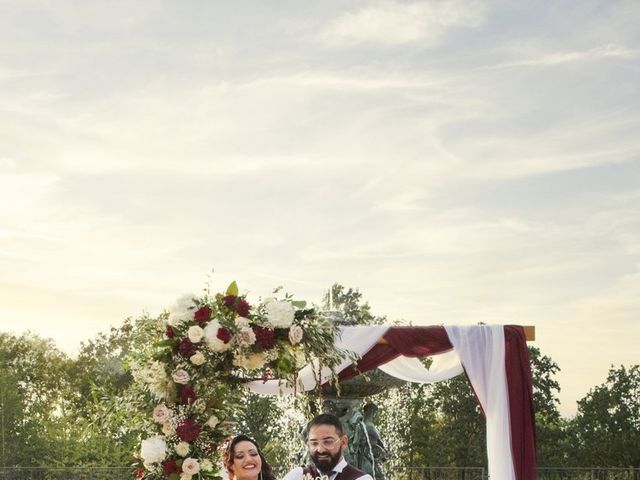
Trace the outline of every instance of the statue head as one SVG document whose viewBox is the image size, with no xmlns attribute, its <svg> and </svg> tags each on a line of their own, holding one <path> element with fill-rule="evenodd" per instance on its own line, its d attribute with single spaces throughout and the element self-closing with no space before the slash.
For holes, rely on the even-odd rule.
<svg viewBox="0 0 640 480">
<path fill-rule="evenodd" d="M 322 403 L 322 412 L 332 414 L 338 416 L 337 407 L 336 403 L 334 400 L 324 399 Z"/>
<path fill-rule="evenodd" d="M 362 410 L 365 421 L 373 422 L 373 421 L 378 411 L 378 406 L 372 403 L 367 403 L 363 408 Z"/>
</svg>

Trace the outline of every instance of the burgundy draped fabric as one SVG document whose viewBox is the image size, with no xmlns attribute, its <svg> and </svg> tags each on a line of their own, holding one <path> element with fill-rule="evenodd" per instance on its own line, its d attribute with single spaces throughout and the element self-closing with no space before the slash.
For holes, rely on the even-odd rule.
<svg viewBox="0 0 640 480">
<path fill-rule="evenodd" d="M 505 342 L 505 368 L 509 401 L 511 444 L 515 476 L 517 480 L 536 480 L 535 422 L 534 418 L 531 374 L 524 330 L 519 326 L 504 326 Z M 347 368 L 340 373 L 339 379 L 343 381 L 387 363 L 400 355 L 411 357 L 422 357 L 446 352 L 453 348 L 445 329 L 441 326 L 430 326 L 428 327 L 391 327 L 384 336 L 385 343 L 376 345 L 357 363 L 356 367 Z"/>
<path fill-rule="evenodd" d="M 535 423 L 533 403 L 532 381 L 528 351 L 526 347 L 526 339 L 523 328 L 519 326 L 504 326 L 505 338 L 505 366 L 507 377 L 507 386 L 509 394 L 510 421 L 512 453 L 515 473 L 517 480 L 536 480 L 536 450 Z"/>
<path fill-rule="evenodd" d="M 357 364 L 355 368 L 351 367 L 343 370 L 339 375 L 339 380 L 343 381 L 384 364 L 401 355 L 408 357 L 422 357 L 445 352 L 453 348 L 445 330 L 443 326 L 430 326 L 426 327 L 391 327 L 383 337 L 386 343 L 374 346 Z"/>
</svg>

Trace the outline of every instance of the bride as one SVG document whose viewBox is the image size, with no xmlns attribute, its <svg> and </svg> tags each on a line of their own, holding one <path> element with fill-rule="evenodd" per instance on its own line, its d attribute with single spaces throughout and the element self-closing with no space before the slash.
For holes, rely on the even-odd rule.
<svg viewBox="0 0 640 480">
<path fill-rule="evenodd" d="M 224 455 L 224 464 L 229 476 L 229 480 L 276 480 L 271 467 L 267 462 L 256 441 L 244 434 L 239 434 L 230 440 Z"/>
</svg>

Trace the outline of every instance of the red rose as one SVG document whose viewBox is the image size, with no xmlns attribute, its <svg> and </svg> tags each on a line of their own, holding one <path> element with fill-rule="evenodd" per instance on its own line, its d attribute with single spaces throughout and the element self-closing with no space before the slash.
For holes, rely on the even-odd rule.
<svg viewBox="0 0 640 480">
<path fill-rule="evenodd" d="M 211 317 L 211 310 L 209 306 L 205 305 L 197 310 L 194 315 L 194 317 L 195 321 L 201 324 L 205 323 L 209 321 Z"/>
<path fill-rule="evenodd" d="M 221 340 L 223 343 L 228 344 L 231 339 L 231 332 L 227 329 L 223 327 L 222 327 L 218 329 L 216 337 Z"/>
<path fill-rule="evenodd" d="M 175 334 L 175 333 L 172 327 L 171 326 L 167 326 L 165 333 L 165 336 L 168 338 L 174 338 Z"/>
<path fill-rule="evenodd" d="M 180 469 L 179 468 L 174 460 L 166 460 L 162 462 L 162 467 L 164 472 L 169 475 L 169 474 L 174 473 L 180 473 Z"/>
<path fill-rule="evenodd" d="M 237 297 L 234 295 L 228 295 L 222 298 L 222 300 L 224 305 L 225 306 L 230 309 L 233 309 L 235 305 L 236 299 Z"/>
<path fill-rule="evenodd" d="M 243 317 L 247 317 L 249 313 L 250 308 L 251 308 L 248 302 L 242 299 L 241 299 L 236 302 L 236 310 L 237 314 Z"/>
<path fill-rule="evenodd" d="M 198 436 L 200 431 L 200 427 L 191 419 L 187 418 L 179 422 L 176 428 L 176 435 L 182 440 L 186 442 L 193 442 Z"/>
<path fill-rule="evenodd" d="M 145 469 L 141 467 L 140 467 L 137 469 L 136 480 L 139 480 L 143 478 L 145 471 Z"/>
<path fill-rule="evenodd" d="M 254 326 L 252 328 L 256 337 L 256 344 L 262 348 L 266 350 L 270 349 L 273 347 L 275 339 L 275 334 L 274 330 L 267 328 L 259 326 Z"/>
<path fill-rule="evenodd" d="M 197 396 L 195 392 L 191 387 L 187 385 L 182 388 L 180 395 L 180 400 L 181 404 L 187 404 L 195 402 L 197 398 Z"/>
<path fill-rule="evenodd" d="M 197 349 L 196 345 L 191 342 L 188 338 L 184 338 L 180 343 L 178 347 L 179 352 L 185 357 L 189 358 L 190 357 L 196 353 Z"/>
</svg>

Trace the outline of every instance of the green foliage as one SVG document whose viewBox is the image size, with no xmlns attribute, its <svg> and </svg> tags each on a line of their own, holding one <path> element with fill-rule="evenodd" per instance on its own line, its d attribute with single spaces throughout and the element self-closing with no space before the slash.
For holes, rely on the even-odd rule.
<svg viewBox="0 0 640 480">
<path fill-rule="evenodd" d="M 330 302 L 333 309 L 338 310 L 344 315 L 344 319 L 348 322 L 356 324 L 365 325 L 384 324 L 387 320 L 385 316 L 374 316 L 371 312 L 371 308 L 367 301 L 363 301 L 363 294 L 356 289 L 348 288 L 336 283 L 331 286 L 331 296 L 329 290 L 322 299 L 323 306 L 326 310 L 330 308 Z"/>
<path fill-rule="evenodd" d="M 407 384 L 374 400 L 382 408 L 379 417 L 381 435 L 386 441 L 391 457 L 389 468 L 395 470 L 413 466 L 454 466 L 458 467 L 479 466 L 486 464 L 485 441 L 485 423 L 467 380 L 461 376 L 450 380 L 431 385 Z"/>
<path fill-rule="evenodd" d="M 555 465 L 564 465 L 566 461 L 568 445 L 566 420 L 562 419 L 558 409 L 559 402 L 558 395 L 561 387 L 555 377 L 560 370 L 559 366 L 548 356 L 542 354 L 539 348 L 532 346 L 528 347 L 533 383 L 533 398 L 536 426 L 538 464 L 542 466 Z"/>
<path fill-rule="evenodd" d="M 634 365 L 629 368 L 622 366 L 617 368 L 611 367 L 606 382 L 594 388 L 582 399 L 578 401 L 578 412 L 570 426 L 571 438 L 575 445 L 574 461 L 578 464 L 586 466 L 595 466 L 640 467 L 640 365 Z"/>
<path fill-rule="evenodd" d="M 8 334 L 0 333 L 0 378 L 2 378 L 2 395 L 0 395 L 0 449 L 3 466 L 35 464 L 37 462 L 56 462 L 59 458 L 55 439 L 64 428 L 66 419 L 64 415 L 66 405 L 63 393 L 69 384 L 66 372 L 71 361 L 57 349 L 52 341 L 40 338 L 30 333 L 18 337 Z"/>
<path fill-rule="evenodd" d="M 283 475 L 296 464 L 302 464 L 302 451 L 306 448 L 300 434 L 309 418 L 308 412 L 302 397 L 284 396 L 280 397 L 259 395 L 248 391 L 243 400 L 243 408 L 239 410 L 236 419 L 237 423 L 236 430 L 247 434 L 256 440 L 261 447 L 267 460 L 276 473 Z"/>
<path fill-rule="evenodd" d="M 135 349 L 149 341 L 148 316 L 135 321 L 126 320 L 121 327 L 112 329 L 108 334 L 102 334 L 82 345 L 77 359 L 71 359 L 57 349 L 51 340 L 46 340 L 29 333 L 19 336 L 0 333 L 0 457 L 2 466 L 20 465 L 25 466 L 57 466 L 128 465 L 131 450 L 137 442 L 137 428 L 141 415 L 148 415 L 136 409 L 132 400 L 139 395 L 125 366 L 127 356 Z"/>
</svg>

